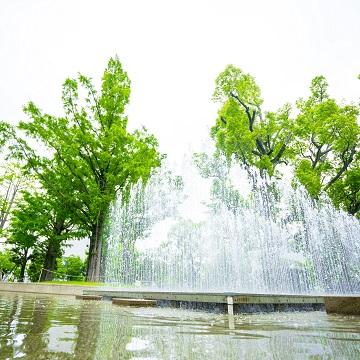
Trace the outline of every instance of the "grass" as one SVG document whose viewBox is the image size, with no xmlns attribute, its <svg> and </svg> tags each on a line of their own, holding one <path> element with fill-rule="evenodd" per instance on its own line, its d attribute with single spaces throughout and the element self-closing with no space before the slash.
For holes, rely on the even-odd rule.
<svg viewBox="0 0 360 360">
<path fill-rule="evenodd" d="M 54 281 L 50 281 L 40 282 L 43 284 L 54 284 L 67 285 L 88 286 L 104 286 L 105 284 L 106 283 L 96 282 L 78 281 L 70 281 L 52 280 Z"/>
</svg>

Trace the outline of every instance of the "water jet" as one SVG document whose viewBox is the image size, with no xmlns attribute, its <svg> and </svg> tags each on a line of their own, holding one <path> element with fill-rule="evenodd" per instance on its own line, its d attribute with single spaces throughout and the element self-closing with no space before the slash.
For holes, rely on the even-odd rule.
<svg viewBox="0 0 360 360">
<path fill-rule="evenodd" d="M 288 181 L 268 181 L 257 177 L 251 179 L 239 168 L 218 167 L 214 176 L 202 177 L 192 162 L 188 161 L 182 167 L 181 176 L 175 176 L 165 168 L 153 176 L 146 185 L 140 184 L 133 188 L 127 201 L 119 197 L 114 203 L 110 212 L 110 225 L 107 233 L 106 248 L 102 272 L 106 282 L 137 289 L 141 293 L 200 293 L 206 295 L 231 293 L 240 296 L 272 298 L 271 304 L 275 304 L 284 295 L 288 303 L 295 304 L 290 300 L 292 296 L 316 298 L 323 304 L 323 297 L 327 295 L 360 294 L 360 227 L 359 220 L 333 207 L 326 198 L 314 201 L 301 186 L 292 184 Z M 239 179 L 246 179 L 241 182 L 235 182 Z M 191 297 L 185 300 L 191 302 Z"/>
</svg>

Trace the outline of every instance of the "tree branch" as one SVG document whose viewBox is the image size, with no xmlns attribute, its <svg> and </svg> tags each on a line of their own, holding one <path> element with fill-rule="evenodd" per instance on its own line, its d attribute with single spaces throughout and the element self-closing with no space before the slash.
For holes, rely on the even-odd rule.
<svg viewBox="0 0 360 360">
<path fill-rule="evenodd" d="M 342 175 L 347 169 L 349 165 L 350 165 L 354 158 L 354 156 L 356 152 L 356 146 L 353 146 L 351 149 L 349 156 L 346 160 L 345 157 L 345 155 L 348 149 L 348 148 L 343 152 L 341 158 L 342 156 L 343 163 L 342 167 L 338 170 L 337 174 L 330 180 L 324 188 L 324 191 L 327 191 L 331 185 L 335 183 Z"/>
<path fill-rule="evenodd" d="M 271 161 L 274 164 L 278 164 L 281 158 L 281 157 L 285 151 L 290 140 L 292 135 L 290 132 L 286 138 L 283 144 L 276 155 Z"/>
</svg>

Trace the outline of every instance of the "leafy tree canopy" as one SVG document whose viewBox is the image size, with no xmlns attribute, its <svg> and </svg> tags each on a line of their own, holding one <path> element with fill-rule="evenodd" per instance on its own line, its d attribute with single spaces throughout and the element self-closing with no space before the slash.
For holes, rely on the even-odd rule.
<svg viewBox="0 0 360 360">
<path fill-rule="evenodd" d="M 42 175 L 52 164 L 56 164 L 53 168 L 66 193 L 62 195 L 66 203 L 74 207 L 75 222 L 90 235 L 89 259 L 87 276 L 90 281 L 99 279 L 101 252 L 101 239 L 108 206 L 119 191 L 125 194 L 133 184 L 140 179 L 147 180 L 153 168 L 159 166 L 161 158 L 157 150 L 158 144 L 156 138 L 148 133 L 145 128 L 130 133 L 127 129 L 128 119 L 124 112 L 130 96 L 130 81 L 118 58 L 111 58 L 102 78 L 101 90 L 98 94 L 89 77 L 80 74 L 76 79 L 68 79 L 64 82 L 62 96 L 65 116 L 59 117 L 44 113 L 32 102 L 25 106 L 24 110 L 31 120 L 27 122 L 21 122 L 20 127 L 26 135 L 34 138 L 47 148 L 52 158 L 45 158 L 39 150 L 23 140 L 19 140 L 18 153 L 27 159 L 29 167 L 38 174 Z M 44 186 L 48 189 L 53 185 L 44 179 Z"/>
<path fill-rule="evenodd" d="M 336 205 L 343 204 L 348 211 L 354 213 L 350 206 L 345 198 L 341 202 L 338 197 L 339 193 L 335 196 L 335 188 L 339 191 L 349 187 L 349 180 L 356 188 L 356 181 L 354 182 L 357 173 L 356 169 L 359 163 L 355 161 L 358 156 L 360 130 L 358 122 L 359 108 L 355 105 L 339 105 L 328 93 L 328 84 L 324 76 L 317 76 L 312 80 L 310 88 L 310 95 L 307 100 L 301 99 L 297 102 L 299 113 L 296 119 L 294 129 L 295 137 L 294 148 L 295 158 L 294 156 L 295 175 L 306 188 L 312 196 L 317 197 L 323 192 L 327 192 L 334 200 Z M 352 175 L 346 175 L 349 170 Z M 356 190 L 352 189 L 348 195 Z"/>
<path fill-rule="evenodd" d="M 55 278 L 72 281 L 79 281 L 84 280 L 86 273 L 86 265 L 79 256 L 73 256 L 63 257 L 58 259 L 57 264 L 57 270 L 55 276 Z"/>
<path fill-rule="evenodd" d="M 216 123 L 211 130 L 211 136 L 216 142 L 217 151 L 225 155 L 228 159 L 237 161 L 250 173 L 250 169 L 259 169 L 261 176 L 283 176 L 278 167 L 279 163 L 292 164 L 296 179 L 305 186 L 311 196 L 317 198 L 324 193 L 328 194 L 333 201 L 334 205 L 343 208 L 351 214 L 359 213 L 359 183 L 358 179 L 359 157 L 359 138 L 360 130 L 358 120 L 360 106 L 352 104 L 341 104 L 329 96 L 327 80 L 322 76 L 317 76 L 311 81 L 309 98 L 297 100 L 298 114 L 294 120 L 290 116 L 291 106 L 287 104 L 277 111 L 262 113 L 262 100 L 259 87 L 252 76 L 229 64 L 216 80 L 214 100 L 221 103 Z"/>
<path fill-rule="evenodd" d="M 19 278 L 20 282 L 24 280 L 27 263 L 31 258 L 33 253 L 44 246 L 43 243 L 39 237 L 40 235 L 39 231 L 42 232 L 44 227 L 44 223 L 42 218 L 38 216 L 38 207 L 41 205 L 36 201 L 31 201 L 35 198 L 28 193 L 24 196 L 24 200 L 19 203 L 13 213 L 12 219 L 9 228 L 9 236 L 6 242 L 11 246 L 10 249 L 13 255 L 13 261 L 21 268 Z"/>
<path fill-rule="evenodd" d="M 254 167 L 258 168 L 262 176 L 266 174 L 273 175 L 277 165 L 288 160 L 291 156 L 288 146 L 292 138 L 290 108 L 288 104 L 276 112 L 268 112 L 263 115 L 261 107 L 263 101 L 260 93 L 260 89 L 252 76 L 230 64 L 217 78 L 213 99 L 221 104 L 215 126 L 211 130 L 211 136 L 216 141 L 217 149 L 229 159 L 233 157 L 247 169 Z"/>
<path fill-rule="evenodd" d="M 4 280 L 7 277 L 14 272 L 17 266 L 16 265 L 13 261 L 12 257 L 12 253 L 7 248 L 6 250 L 0 251 L 0 281 Z"/>
</svg>

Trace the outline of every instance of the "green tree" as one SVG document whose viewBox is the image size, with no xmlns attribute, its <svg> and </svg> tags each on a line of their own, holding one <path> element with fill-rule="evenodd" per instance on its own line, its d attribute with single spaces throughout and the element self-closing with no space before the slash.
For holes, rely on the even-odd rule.
<svg viewBox="0 0 360 360">
<path fill-rule="evenodd" d="M 13 129 L 11 125 L 3 121 L 0 121 L 0 149 L 2 150 L 7 142 L 8 142 L 10 138 L 13 138 Z"/>
<path fill-rule="evenodd" d="M 19 170 L 19 167 L 16 163 L 8 162 L 8 144 L 10 139 L 13 139 L 14 135 L 13 128 L 8 124 L 6 122 L 0 121 L 0 151 L 1 149 L 0 158 L 1 163 L 0 178 L 0 236 L 2 235 L 3 231 L 7 224 L 18 193 L 23 179 Z"/>
<path fill-rule="evenodd" d="M 11 160 L 7 159 L 4 164 L 3 168 L 0 174 L 0 235 L 3 234 L 8 224 L 11 217 L 12 212 L 17 202 L 21 199 L 22 190 L 29 189 L 33 187 L 31 180 L 22 170 L 22 168 L 20 164 Z"/>
<path fill-rule="evenodd" d="M 263 101 L 261 97 L 260 89 L 251 75 L 245 73 L 232 65 L 228 65 L 225 69 L 217 78 L 213 99 L 221 104 L 216 123 L 211 130 L 211 136 L 216 142 L 217 149 L 229 159 L 233 157 L 248 170 L 254 166 L 260 170 L 261 177 L 268 173 L 272 177 L 277 165 L 288 160 L 291 156 L 289 149 L 289 144 L 292 139 L 292 132 L 290 114 L 290 106 L 286 105 L 276 112 L 267 112 L 264 116 L 261 107 Z"/>
<path fill-rule="evenodd" d="M 2 281 L 12 273 L 14 272 L 17 266 L 16 265 L 13 261 L 12 259 L 12 255 L 11 251 L 7 250 L 3 250 L 5 251 L 0 251 L 0 281 Z"/>
<path fill-rule="evenodd" d="M 78 232 L 69 216 L 69 210 L 66 204 L 59 204 L 56 198 L 43 193 L 35 193 L 31 194 L 25 191 L 22 201 L 14 212 L 13 220 L 11 224 L 10 233 L 11 231 L 10 242 L 15 250 L 25 242 L 33 245 L 31 247 L 32 253 L 28 255 L 28 260 L 32 257 L 33 263 L 37 263 L 42 260 L 41 281 L 52 280 L 54 272 L 56 269 L 56 259 L 62 255 L 62 246 L 66 240 L 82 235 Z"/>
<path fill-rule="evenodd" d="M 35 249 L 32 253 L 28 264 L 26 269 L 26 273 L 31 282 L 36 282 L 40 281 L 42 276 L 44 265 L 45 251 L 45 247 L 41 248 L 42 247 L 38 248 L 35 248 Z"/>
<path fill-rule="evenodd" d="M 27 122 L 21 122 L 20 129 L 24 130 L 26 135 L 40 141 L 53 157 L 50 162 L 42 156 L 39 147 L 34 148 L 22 140 L 18 141 L 20 153 L 27 158 L 29 166 L 40 174 L 45 167 L 55 163 L 54 171 L 58 180 L 66 190 L 66 194 L 62 194 L 65 203 L 73 208 L 74 220 L 89 235 L 90 241 L 87 275 L 88 280 L 95 281 L 99 279 L 102 248 L 102 235 L 109 205 L 119 191 L 124 194 L 140 179 L 147 180 L 153 168 L 159 166 L 161 158 L 157 150 L 158 143 L 155 137 L 149 134 L 145 128 L 130 133 L 127 129 L 128 119 L 124 112 L 130 96 L 130 81 L 118 58 L 111 58 L 102 78 L 101 90 L 99 94 L 92 84 L 91 79 L 80 74 L 77 79 L 68 79 L 64 82 L 62 97 L 65 116 L 57 117 L 44 113 L 32 102 L 25 106 L 24 110 L 31 120 Z M 45 180 L 43 185 L 47 190 L 54 185 Z M 82 102 L 79 94 L 84 94 Z"/>
<path fill-rule="evenodd" d="M 55 278 L 59 278 L 59 279 L 79 281 L 84 280 L 86 273 L 86 265 L 79 256 L 72 255 L 67 257 L 58 258 L 57 263 L 57 270 L 55 274 Z"/>
<path fill-rule="evenodd" d="M 311 94 L 307 100 L 300 99 L 297 103 L 299 113 L 295 122 L 295 130 L 296 138 L 294 146 L 295 155 L 294 160 L 296 177 L 306 188 L 311 195 L 316 198 L 323 192 L 328 193 L 333 200 L 335 205 L 343 207 L 353 215 L 359 210 L 356 199 L 359 191 L 357 178 L 359 162 L 355 161 L 359 151 L 359 141 L 360 129 L 358 123 L 359 107 L 354 105 L 340 105 L 328 95 L 328 84 L 324 76 L 317 76 L 312 81 L 310 88 Z M 346 198 L 350 196 L 351 200 Z"/>
<path fill-rule="evenodd" d="M 346 209 L 350 214 L 355 215 L 360 219 L 360 157 L 358 153 L 357 159 L 341 178 L 337 181 L 329 188 L 328 193 L 333 202 L 336 207 Z"/>
<path fill-rule="evenodd" d="M 36 216 L 37 214 L 31 206 L 25 201 L 18 204 L 17 208 L 14 210 L 12 219 L 9 228 L 10 235 L 6 242 L 11 246 L 10 248 L 13 260 L 20 269 L 19 278 L 17 279 L 21 282 L 24 281 L 26 268 L 27 264 L 36 248 L 43 246 L 34 232 L 33 228 L 41 228 L 41 220 L 40 225 L 38 224 L 39 220 Z"/>
<path fill-rule="evenodd" d="M 244 204 L 245 200 L 231 182 L 229 176 L 229 164 L 222 157 L 217 154 L 210 156 L 205 153 L 194 153 L 193 158 L 194 162 L 200 173 L 200 175 L 204 178 L 212 179 L 211 194 L 211 202 L 209 205 L 215 212 L 224 205 L 229 211 L 235 212 L 239 208 L 241 204 Z"/>
</svg>

